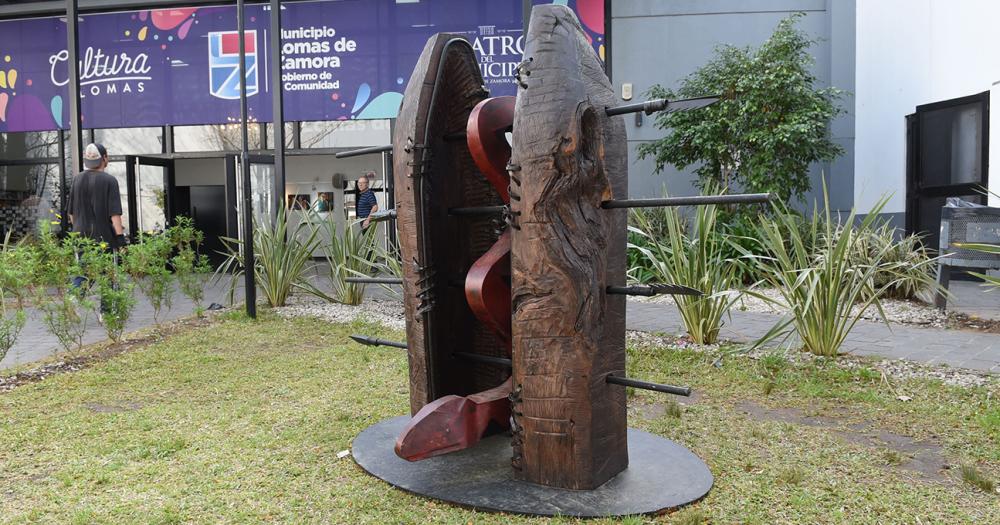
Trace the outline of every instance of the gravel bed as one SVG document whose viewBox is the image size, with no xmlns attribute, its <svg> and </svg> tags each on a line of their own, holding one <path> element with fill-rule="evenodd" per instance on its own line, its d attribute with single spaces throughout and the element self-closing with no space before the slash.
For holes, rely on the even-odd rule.
<svg viewBox="0 0 1000 525">
<path fill-rule="evenodd" d="M 288 306 L 273 309 L 278 315 L 287 318 L 301 316 L 320 318 L 331 322 L 350 323 L 360 318 L 366 321 L 378 322 L 395 330 L 405 330 L 404 310 L 401 302 L 381 299 L 366 299 L 359 307 L 321 301 L 310 296 L 301 296 L 292 300 Z M 875 361 L 870 358 L 848 355 L 837 356 L 836 363 L 846 368 L 871 367 L 891 378 L 898 379 L 923 378 L 940 380 L 946 384 L 965 387 L 982 386 L 1000 383 L 997 377 L 985 372 L 940 366 L 933 366 L 905 360 L 894 360 L 884 359 Z M 727 358 L 718 345 L 698 345 L 682 337 L 657 335 L 638 331 L 626 331 L 626 344 L 640 346 L 657 346 L 672 349 L 685 349 L 717 355 L 716 366 L 723 366 Z M 805 352 L 783 348 L 762 348 L 744 354 L 755 361 L 762 356 L 780 352 L 792 363 L 806 363 L 821 358 Z"/>
<path fill-rule="evenodd" d="M 948 385 L 964 387 L 977 387 L 995 385 L 1000 386 L 1000 377 L 981 371 L 949 367 L 944 365 L 931 365 L 900 359 L 874 359 L 846 354 L 836 357 L 836 365 L 850 369 L 864 367 L 869 367 L 878 371 L 888 378 L 899 380 L 916 379 L 930 379 L 939 380 Z M 719 352 L 720 345 L 699 345 L 682 338 L 657 335 L 636 331 L 627 331 L 626 340 L 629 345 L 642 346 L 655 346 L 681 350 L 690 350 L 716 356 L 715 366 L 724 366 L 727 359 L 726 354 Z M 814 361 L 828 359 L 805 352 L 784 348 L 762 348 L 751 351 L 737 352 L 735 356 L 745 356 L 753 360 L 757 360 L 766 355 L 780 354 L 794 364 L 806 364 Z"/>
<path fill-rule="evenodd" d="M 356 306 L 327 302 L 312 296 L 293 296 L 288 305 L 272 309 L 276 314 L 284 318 L 299 317 L 313 317 L 332 322 L 345 323 L 350 323 L 360 318 L 365 321 L 380 323 L 394 330 L 405 330 L 404 309 L 402 303 L 398 301 L 366 298 L 360 305 Z"/>
<path fill-rule="evenodd" d="M 954 323 L 949 323 L 950 314 L 939 310 L 932 305 L 916 301 L 888 299 L 881 301 L 882 307 L 888 320 L 893 323 L 933 328 L 948 328 Z M 774 304 L 761 298 L 745 295 L 738 300 L 733 306 L 734 310 L 756 313 L 783 314 L 788 310 L 779 293 L 773 289 L 760 289 L 755 292 L 778 303 Z M 634 297 L 629 299 L 645 302 L 662 303 L 673 303 L 672 296 L 662 296 L 644 297 Z M 878 322 L 883 322 L 875 307 L 870 307 L 861 317 L 865 319 Z M 857 306 L 852 310 L 852 314 L 859 310 Z"/>
</svg>

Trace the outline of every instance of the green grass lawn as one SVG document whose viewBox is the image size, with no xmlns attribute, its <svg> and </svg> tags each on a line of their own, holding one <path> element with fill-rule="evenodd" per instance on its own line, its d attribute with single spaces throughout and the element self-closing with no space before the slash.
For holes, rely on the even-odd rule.
<svg viewBox="0 0 1000 525">
<path fill-rule="evenodd" d="M 258 323 L 234 318 L 186 331 L 79 372 L 61 374 L 0 396 L 0 522 L 103 523 L 244 523 L 248 522 L 395 523 L 569 523 L 566 519 L 540 520 L 475 512 L 407 495 L 362 472 L 349 457 L 336 459 L 359 431 L 379 420 L 404 413 L 408 408 L 406 354 L 396 349 L 363 347 L 346 341 L 347 333 L 360 332 L 399 340 L 403 335 L 370 326 L 345 326 L 304 319 L 284 320 L 265 315 Z M 728 523 L 1000 523 L 1000 497 L 963 480 L 962 466 L 971 467 L 985 480 L 1000 480 L 1000 387 L 961 389 L 926 381 L 887 383 L 869 367 L 848 370 L 829 363 L 793 364 L 775 356 L 756 361 L 734 356 L 713 367 L 716 356 L 654 347 L 631 347 L 629 373 L 638 378 L 693 386 L 699 395 L 690 401 L 642 391 L 630 396 L 630 424 L 682 442 L 707 462 L 717 480 L 706 500 L 674 514 L 655 518 L 630 518 L 625 522 Z"/>
</svg>

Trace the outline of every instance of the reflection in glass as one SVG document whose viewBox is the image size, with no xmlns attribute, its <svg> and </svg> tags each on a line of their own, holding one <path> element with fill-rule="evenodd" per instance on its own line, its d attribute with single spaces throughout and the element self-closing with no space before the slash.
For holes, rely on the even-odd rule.
<svg viewBox="0 0 1000 525">
<path fill-rule="evenodd" d="M 123 155 L 157 154 L 162 152 L 162 128 L 158 127 L 142 128 L 100 129 L 94 130 L 94 142 L 103 144 L 112 156 Z"/>
<path fill-rule="evenodd" d="M 240 151 L 242 142 L 241 126 L 237 123 L 231 124 L 195 126 L 179 126 L 173 128 L 175 152 Z M 260 126 L 256 123 L 252 123 L 248 128 L 248 135 L 249 149 L 253 150 L 260 149 Z"/>
<path fill-rule="evenodd" d="M 137 202 L 139 217 L 139 229 L 145 232 L 162 231 L 165 227 L 166 222 L 165 213 L 165 205 L 166 189 L 165 185 L 166 167 L 137 164 L 136 168 L 137 188 L 138 197 Z"/>
<path fill-rule="evenodd" d="M 0 159 L 14 159 L 56 158 L 59 154 L 58 147 L 58 132 L 51 131 L 33 132 L 0 133 Z"/>
<path fill-rule="evenodd" d="M 55 219 L 59 200 L 59 171 L 58 164 L 40 164 L 24 166 L 0 166 L 0 240 L 10 232 L 12 239 L 19 239 L 37 231 L 39 221 L 50 221 Z"/>
<path fill-rule="evenodd" d="M 338 121 L 301 122 L 301 145 L 303 149 L 312 148 L 361 147 L 391 144 L 389 120 L 346 120 Z"/>
</svg>

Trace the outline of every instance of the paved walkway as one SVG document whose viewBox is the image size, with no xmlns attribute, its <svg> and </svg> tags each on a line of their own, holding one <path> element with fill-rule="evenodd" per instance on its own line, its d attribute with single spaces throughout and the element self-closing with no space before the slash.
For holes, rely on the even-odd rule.
<svg viewBox="0 0 1000 525">
<path fill-rule="evenodd" d="M 923 328 L 900 325 L 888 327 L 884 324 L 862 320 L 857 323 L 842 347 L 842 351 L 858 355 L 905 359 L 930 364 L 940 364 L 1000 374 L 1000 334 L 990 334 L 972 331 Z M 684 332 L 683 323 L 673 303 L 648 303 L 629 301 L 627 309 L 627 328 L 633 330 L 680 334 Z M 722 338 L 740 342 L 752 342 L 763 336 L 779 319 L 778 315 L 733 311 L 731 319 L 726 318 L 721 334 Z M 948 307 L 980 317 L 1000 318 L 1000 290 L 985 294 L 975 283 L 959 283 L 951 289 L 958 297 L 955 304 Z"/>
<path fill-rule="evenodd" d="M 14 346 L 0 363 L 0 370 L 45 358 L 52 355 L 60 349 L 57 339 L 47 329 L 42 320 L 42 314 L 36 309 L 30 307 L 27 311 L 27 322 Z M 127 325 L 126 332 L 131 332 L 154 325 L 153 308 L 141 293 L 136 289 L 137 304 Z M 173 304 L 171 309 L 161 312 L 161 323 L 194 315 L 194 304 L 177 290 L 175 285 L 172 300 Z M 227 289 L 226 283 L 210 284 L 206 288 L 205 298 L 202 303 L 205 308 L 214 302 L 228 306 Z M 108 339 L 105 331 L 92 316 L 83 343 L 90 344 Z M 237 295 L 237 301 L 242 300 L 242 287 Z"/>
<path fill-rule="evenodd" d="M 861 355 L 901 358 L 931 364 L 942 364 L 1000 374 L 1000 335 L 966 331 L 920 328 L 898 325 L 888 328 L 883 324 L 861 320 L 855 327 L 843 347 L 843 351 Z M 0 365 L 2 369 L 48 357 L 58 351 L 58 341 L 45 329 L 38 310 L 28 309 L 28 321 L 17 342 Z M 684 332 L 682 321 L 673 303 L 647 303 L 628 301 L 627 327 L 634 330 L 680 334 Z M 975 283 L 953 282 L 952 292 L 958 297 L 951 308 L 982 317 L 1000 319 L 1000 291 L 986 293 Z M 775 315 L 734 311 L 722 330 L 722 338 L 740 342 L 751 342 L 765 334 L 779 318 Z M 127 331 L 133 331 L 153 325 L 152 306 L 138 293 L 138 301 Z M 164 313 L 161 322 L 193 315 L 194 307 L 190 301 L 175 291 L 173 307 Z M 227 305 L 226 288 L 223 284 L 209 284 L 203 305 L 215 302 Z M 89 344 L 107 339 L 103 328 L 94 322 L 86 334 L 85 343 Z M 369 295 L 380 295 L 380 287 L 368 287 Z M 236 301 L 242 301 L 242 290 L 240 286 Z"/>
</svg>

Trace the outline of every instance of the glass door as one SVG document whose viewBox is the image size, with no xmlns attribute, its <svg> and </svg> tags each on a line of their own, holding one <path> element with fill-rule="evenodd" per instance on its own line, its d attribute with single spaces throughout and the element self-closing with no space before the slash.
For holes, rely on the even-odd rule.
<svg viewBox="0 0 1000 525">
<path fill-rule="evenodd" d="M 173 159 L 143 156 L 126 156 L 126 172 L 128 209 L 127 214 L 128 234 L 134 241 L 139 232 L 147 232 L 162 231 L 173 223 L 175 216 L 173 198 L 175 170 Z"/>
<path fill-rule="evenodd" d="M 274 193 L 274 179 L 275 175 L 273 155 L 261 155 L 253 154 L 248 156 L 248 163 L 250 175 L 251 208 L 255 224 L 269 224 L 277 211 L 277 199 Z M 227 169 L 227 212 L 228 231 L 231 236 L 235 234 L 239 239 L 243 239 L 243 182 L 241 159 L 239 155 L 228 155 L 226 163 Z"/>
</svg>

